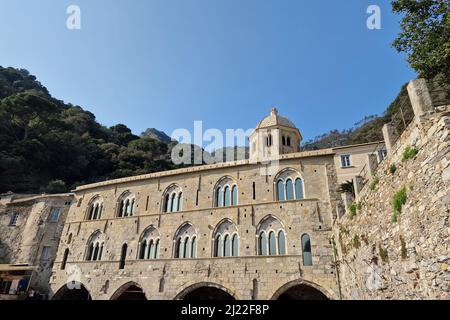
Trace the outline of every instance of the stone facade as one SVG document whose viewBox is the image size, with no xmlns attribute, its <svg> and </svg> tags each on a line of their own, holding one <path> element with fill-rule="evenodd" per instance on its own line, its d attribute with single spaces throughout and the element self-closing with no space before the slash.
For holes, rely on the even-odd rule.
<svg viewBox="0 0 450 320">
<path fill-rule="evenodd" d="M 38 195 L 30 196 L 10 194 L 5 194 L 1 196 L 0 208 L 0 255 L 1 263 L 16 265 L 25 265 L 35 267 L 35 272 L 32 274 L 30 286 L 45 295 L 49 293 L 49 281 L 52 271 L 53 263 L 55 259 L 60 237 L 69 208 L 73 198 L 72 194 L 49 195 Z M 56 217 L 56 209 L 59 213 Z"/>
</svg>

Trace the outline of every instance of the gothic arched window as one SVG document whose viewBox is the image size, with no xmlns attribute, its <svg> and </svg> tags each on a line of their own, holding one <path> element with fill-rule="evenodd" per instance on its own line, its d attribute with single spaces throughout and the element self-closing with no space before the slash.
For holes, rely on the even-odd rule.
<svg viewBox="0 0 450 320">
<path fill-rule="evenodd" d="M 139 259 L 159 259 L 159 249 L 160 235 L 158 231 L 154 226 L 149 226 L 143 233 L 140 240 Z"/>
<path fill-rule="evenodd" d="M 88 207 L 88 211 L 86 217 L 87 220 L 96 220 L 101 219 L 101 218 L 103 211 L 103 199 L 100 197 L 96 196 L 91 200 L 89 205 Z"/>
<path fill-rule="evenodd" d="M 174 252 L 174 258 L 197 258 L 197 234 L 195 228 L 190 223 L 186 223 L 181 227 L 179 228 L 175 235 L 174 240 L 175 245 Z"/>
<path fill-rule="evenodd" d="M 226 219 L 218 224 L 213 234 L 214 244 L 213 257 L 229 257 L 238 255 L 238 234 L 237 229 L 234 223 L 230 219 Z"/>
<path fill-rule="evenodd" d="M 163 202 L 162 211 L 165 212 L 178 212 L 183 210 L 183 193 L 180 187 L 176 185 L 171 185 L 164 191 L 163 196 Z"/>
<path fill-rule="evenodd" d="M 215 199 L 213 206 L 218 207 L 222 207 L 233 206 L 238 205 L 238 187 L 236 183 L 233 178 L 227 177 L 222 177 L 216 185 L 214 189 L 215 194 L 213 198 Z"/>
<path fill-rule="evenodd" d="M 95 231 L 90 237 L 87 244 L 87 249 L 85 257 L 86 262 L 87 261 L 97 261 L 101 260 L 104 246 L 104 239 L 105 239 L 104 235 L 99 231 Z"/>
<path fill-rule="evenodd" d="M 276 198 L 278 201 L 293 200 L 299 200 L 304 199 L 304 188 L 303 181 L 299 174 L 296 170 L 288 168 L 283 170 L 275 176 L 276 186 Z"/>
<path fill-rule="evenodd" d="M 117 216 L 120 217 L 126 217 L 133 216 L 135 207 L 135 198 L 134 194 L 133 194 L 128 191 L 124 193 L 119 197 L 119 204 Z"/>
<path fill-rule="evenodd" d="M 303 265 L 306 266 L 312 266 L 312 256 L 311 243 L 310 238 L 308 234 L 303 234 L 301 238 L 302 251 L 303 261 Z"/>
<path fill-rule="evenodd" d="M 258 228 L 258 250 L 257 255 L 286 255 L 286 240 L 284 228 L 281 223 L 278 219 L 272 216 L 268 216 L 261 221 Z"/>
</svg>

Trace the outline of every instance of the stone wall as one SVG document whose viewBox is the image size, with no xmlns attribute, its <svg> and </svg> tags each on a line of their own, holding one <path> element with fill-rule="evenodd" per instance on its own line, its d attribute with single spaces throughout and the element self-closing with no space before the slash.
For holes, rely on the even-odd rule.
<svg viewBox="0 0 450 320">
<path fill-rule="evenodd" d="M 0 256 L 4 263 L 13 264 L 25 264 L 36 267 L 36 272 L 34 272 L 30 286 L 39 290 L 42 294 L 47 294 L 49 290 L 49 280 L 52 270 L 65 220 L 73 197 L 71 194 L 63 194 L 59 195 L 53 195 L 31 196 L 26 197 L 20 196 L 9 200 L 0 205 Z M 50 221 L 49 217 L 50 213 L 53 208 L 61 208 L 60 215 L 58 221 Z M 50 248 L 48 259 L 41 259 L 42 251 L 45 246 Z M 13 214 L 18 214 L 17 224 L 13 225 L 10 224 Z"/>
<path fill-rule="evenodd" d="M 450 269 L 450 228 L 449 224 L 450 206 L 450 106 L 442 106 L 433 110 L 420 110 L 415 119 L 392 147 L 389 156 L 380 164 L 375 173 L 376 178 L 366 184 L 355 201 L 356 216 L 349 212 L 339 220 L 335 222 L 333 235 L 338 261 L 339 282 L 343 299 L 449 299 Z M 402 207 L 395 223 L 393 204 L 394 195 L 403 188 L 406 193 L 406 202 Z M 408 147 L 417 149 L 418 153 L 411 159 L 403 160 L 404 151 Z"/>
</svg>

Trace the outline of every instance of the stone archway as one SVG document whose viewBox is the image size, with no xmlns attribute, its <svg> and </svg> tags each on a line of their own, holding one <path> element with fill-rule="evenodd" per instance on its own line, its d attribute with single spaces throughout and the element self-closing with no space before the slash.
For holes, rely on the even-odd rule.
<svg viewBox="0 0 450 320">
<path fill-rule="evenodd" d="M 53 295 L 52 300 L 92 300 L 92 298 L 89 292 L 84 285 L 80 283 L 75 283 L 77 284 L 66 284 L 62 287 Z"/>
<path fill-rule="evenodd" d="M 188 300 L 186 301 L 200 300 L 227 301 L 236 300 L 235 296 L 229 290 L 222 286 L 217 284 L 203 282 L 205 283 L 198 283 L 188 287 L 181 291 L 175 298 L 175 300 Z"/>
<path fill-rule="evenodd" d="M 147 300 L 146 296 L 142 288 L 137 283 L 133 282 L 128 282 L 120 287 L 111 297 L 111 300 Z"/>
<path fill-rule="evenodd" d="M 276 291 L 271 300 L 283 300 L 287 301 L 292 300 L 329 300 L 329 298 L 322 288 L 315 284 L 300 280 L 295 280 L 284 285 Z"/>
</svg>

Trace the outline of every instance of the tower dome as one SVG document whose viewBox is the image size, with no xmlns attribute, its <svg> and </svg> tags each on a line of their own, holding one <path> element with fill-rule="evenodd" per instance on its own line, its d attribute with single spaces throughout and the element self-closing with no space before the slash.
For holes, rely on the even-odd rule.
<svg viewBox="0 0 450 320">
<path fill-rule="evenodd" d="M 259 122 L 249 138 L 250 146 L 250 158 L 258 160 L 269 158 L 277 157 L 283 154 L 298 152 L 300 151 L 300 142 L 302 138 L 301 133 L 291 120 L 285 117 L 278 115 L 278 111 L 276 108 L 272 108 L 270 114 Z"/>
<path fill-rule="evenodd" d="M 256 129 L 273 127 L 278 125 L 281 126 L 293 128 L 297 128 L 296 127 L 288 118 L 278 115 L 278 111 L 277 108 L 272 108 L 270 115 L 264 118 L 257 124 Z"/>
</svg>

